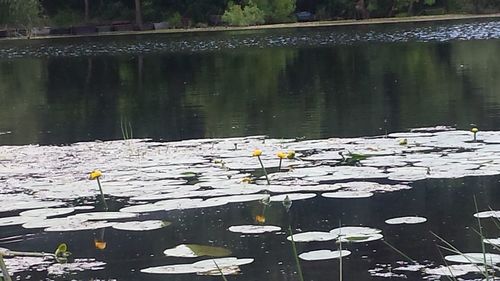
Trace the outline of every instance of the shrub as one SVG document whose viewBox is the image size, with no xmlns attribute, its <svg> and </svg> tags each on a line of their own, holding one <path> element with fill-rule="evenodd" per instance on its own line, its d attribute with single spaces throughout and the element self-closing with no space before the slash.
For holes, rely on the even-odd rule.
<svg viewBox="0 0 500 281">
<path fill-rule="evenodd" d="M 168 22 L 169 26 L 170 27 L 174 28 L 178 28 L 182 27 L 182 18 L 179 12 L 176 12 L 168 16 L 166 16 L 166 22 Z"/>
<path fill-rule="evenodd" d="M 52 24 L 56 26 L 69 26 L 78 24 L 82 22 L 83 20 L 83 16 L 82 14 L 70 9 L 62 9 L 57 12 L 51 19 Z"/>
<path fill-rule="evenodd" d="M 257 7 L 251 0 L 248 5 L 247 5 L 242 9 L 241 5 L 237 5 L 231 2 L 229 3 L 228 8 L 224 13 L 222 17 L 222 20 L 230 25 L 239 26 L 244 26 L 264 23 L 264 12 Z"/>
</svg>

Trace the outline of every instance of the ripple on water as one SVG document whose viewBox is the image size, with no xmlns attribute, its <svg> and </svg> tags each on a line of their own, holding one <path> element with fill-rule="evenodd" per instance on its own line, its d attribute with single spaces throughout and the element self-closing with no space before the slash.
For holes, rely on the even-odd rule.
<svg viewBox="0 0 500 281">
<path fill-rule="evenodd" d="M 383 26 L 377 25 L 369 26 L 369 30 L 365 27 L 331 27 L 273 30 L 258 30 L 251 32 L 233 32 L 229 34 L 209 34 L 180 36 L 176 35 L 157 35 L 134 37 L 124 37 L 98 38 L 94 40 L 70 39 L 63 39 L 59 41 L 51 41 L 50 45 L 45 41 L 27 41 L 9 42 L 0 47 L 0 58 L 39 57 L 65 57 L 96 56 L 104 54 L 112 55 L 158 53 L 181 52 L 201 52 L 240 48 L 261 48 L 284 47 L 347 45 L 366 42 L 442 42 L 454 40 L 473 40 L 500 39 L 500 21 L 490 21 L 432 24 L 425 23 L 408 25 L 403 24 Z"/>
</svg>

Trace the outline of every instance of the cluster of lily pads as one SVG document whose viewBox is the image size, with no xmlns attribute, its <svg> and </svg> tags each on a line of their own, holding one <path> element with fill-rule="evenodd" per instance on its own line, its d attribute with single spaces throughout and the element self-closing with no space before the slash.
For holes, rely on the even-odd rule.
<svg viewBox="0 0 500 281">
<path fill-rule="evenodd" d="M 214 208 L 228 204 L 264 200 L 274 201 L 293 200 L 307 200 L 320 195 L 324 198 L 346 199 L 367 198 L 379 193 L 392 192 L 411 188 L 412 182 L 432 178 L 452 178 L 500 174 L 500 132 L 472 132 L 440 126 L 375 137 L 345 138 L 333 138 L 318 140 L 272 139 L 263 136 L 217 139 L 203 139 L 172 142 L 157 142 L 146 139 L 79 143 L 62 146 L 0 146 L 0 227 L 19 225 L 26 229 L 42 229 L 48 232 L 90 230 L 110 227 L 125 231 L 145 231 L 163 228 L 170 223 L 159 220 L 139 220 L 141 214 L 186 209 Z M 145 273 L 165 273 L 196 272 L 202 274 L 238 273 L 240 265 L 251 263 L 253 258 L 226 258 L 144 269 Z M 292 234 L 295 242 L 307 241 L 368 242 L 384 238 L 381 231 L 367 227 L 345 226 L 326 232 L 307 232 Z M 280 226 L 262 225 L 230 226 L 228 231 L 259 234 L 280 231 Z M 326 250 L 301 253 L 300 258 L 310 260 L 341 257 L 350 254 L 348 250 L 336 251 Z M 97 203 L 93 205 L 78 203 L 96 200 L 100 194 L 102 201 L 120 199 L 126 205 L 118 210 L 108 210 Z M 387 219 L 386 224 L 422 223 L 427 220 L 418 216 Z M 88 178 L 88 172 L 97 168 L 101 169 L 99 190 Z M 170 252 L 193 250 L 188 245 Z"/>
</svg>

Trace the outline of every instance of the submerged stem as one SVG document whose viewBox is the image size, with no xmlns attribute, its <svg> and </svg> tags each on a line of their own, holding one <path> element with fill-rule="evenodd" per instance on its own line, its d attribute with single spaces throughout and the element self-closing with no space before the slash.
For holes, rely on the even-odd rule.
<svg viewBox="0 0 500 281">
<path fill-rule="evenodd" d="M 105 199 L 102 188 L 99 178 L 98 177 L 96 178 L 98 185 L 101 197 L 105 210 L 106 211 L 108 211 L 108 206 Z"/>
<path fill-rule="evenodd" d="M 291 228 L 291 227 L 289 224 L 288 231 L 289 229 L 289 234 L 291 238 L 292 249 L 294 254 L 294 257 L 296 262 L 297 270 L 299 277 L 300 281 L 304 281 L 304 280 L 301 268 L 300 263 L 297 252 L 296 247 L 294 240 L 293 235 Z"/>
<path fill-rule="evenodd" d="M 270 183 L 267 172 L 260 157 L 261 156 L 257 156 L 258 159 L 262 168 L 262 169 L 267 181 L 267 184 L 270 185 Z"/>
</svg>

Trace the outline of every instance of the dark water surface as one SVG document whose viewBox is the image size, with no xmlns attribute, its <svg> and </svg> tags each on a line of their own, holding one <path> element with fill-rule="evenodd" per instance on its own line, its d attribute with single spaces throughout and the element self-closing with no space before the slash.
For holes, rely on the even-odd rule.
<svg viewBox="0 0 500 281">
<path fill-rule="evenodd" d="M 209 34 L 171 35 L 0 42 L 0 144 L 60 144 L 80 141 L 122 139 L 122 125 L 132 128 L 134 137 L 168 140 L 265 134 L 274 138 L 305 137 L 311 139 L 339 136 L 373 135 L 415 127 L 445 124 L 467 129 L 473 122 L 482 130 L 500 130 L 500 21 L 467 23 L 417 24 L 268 31 L 253 31 Z M 443 263 L 431 231 L 438 233 L 465 251 L 480 252 L 479 236 L 471 229 L 477 226 L 473 197 L 477 196 L 480 209 L 499 208 L 498 177 L 477 177 L 455 180 L 428 180 L 414 183 L 412 190 L 376 195 L 372 198 L 348 200 L 320 198 L 294 202 L 289 218 L 278 203 L 268 211 L 267 223 L 284 226 L 290 221 L 296 231 L 326 231 L 338 227 L 339 221 L 344 225 L 363 225 L 383 229 L 385 240 L 418 261 L 438 265 Z M 175 222 L 172 226 L 159 230 L 126 235 L 113 229 L 106 229 L 107 251 L 95 251 L 92 241 L 97 234 L 91 231 L 56 234 L 36 233 L 23 241 L 0 245 L 18 250 L 39 249 L 49 251 L 61 240 L 77 246 L 79 257 L 94 257 L 107 262 L 106 270 L 81 272 L 71 278 L 78 280 L 223 280 L 219 277 L 188 275 L 157 276 L 141 274 L 137 270 L 150 266 L 186 262 L 185 259 L 163 257 L 163 250 L 184 243 L 197 243 L 230 247 L 236 257 L 255 257 L 254 264 L 242 266 L 243 275 L 228 276 L 228 280 L 297 280 L 292 253 L 283 233 L 242 237 L 226 230 L 230 225 L 252 223 L 260 204 L 246 203 L 208 209 L 157 213 L 150 216 Z M 377 280 L 367 270 L 406 260 L 379 240 L 371 243 L 349 245 L 352 255 L 343 260 L 344 280 Z M 338 280 L 338 259 L 324 262 L 301 262 L 306 280 Z M 411 226 L 392 226 L 384 224 L 385 219 L 408 215 L 427 216 L 429 223 Z M 299 252 L 325 248 L 336 249 L 334 242 L 298 244 Z M 34 271 L 21 274 L 20 279 L 43 280 L 46 274 Z M 2 236 L 21 234 L 25 231 L 18 227 L 2 228 Z M 422 280 L 422 274 L 405 272 L 409 280 Z M 492 236 L 499 231 L 487 222 L 485 228 Z M 65 276 L 55 280 L 71 280 Z"/>
</svg>

